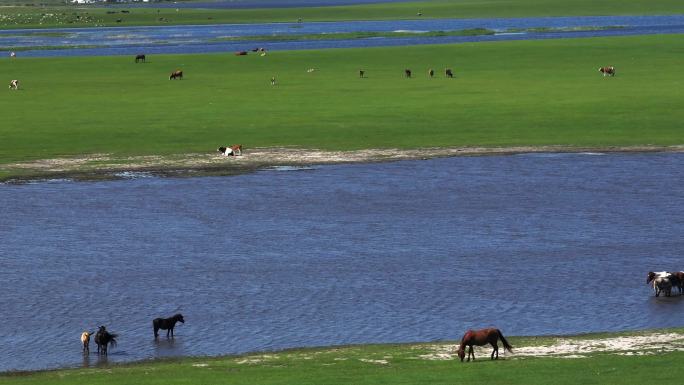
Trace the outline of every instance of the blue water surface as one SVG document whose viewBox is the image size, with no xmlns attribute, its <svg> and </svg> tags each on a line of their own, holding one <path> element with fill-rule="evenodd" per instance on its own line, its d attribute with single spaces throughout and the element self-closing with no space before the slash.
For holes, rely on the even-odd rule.
<svg viewBox="0 0 684 385">
<path fill-rule="evenodd" d="M 359 343 L 455 340 L 467 329 L 496 325 L 508 335 L 561 334 L 681 326 L 684 296 L 655 298 L 645 279 L 648 270 L 684 270 L 684 153 L 637 154 L 605 154 L 587 153 L 445 158 L 421 161 L 273 169 L 239 176 L 191 178 L 145 178 L 100 182 L 46 181 L 21 185 L 0 184 L 0 309 L 0 370 L 31 369 L 97 364 L 98 358 L 81 356 L 79 333 L 104 325 L 120 335 L 119 345 L 111 351 L 108 363 L 174 355 L 213 355 L 298 347 Z M 174 341 L 153 340 L 151 319 L 183 312 L 187 323 L 177 326 Z"/>
</svg>

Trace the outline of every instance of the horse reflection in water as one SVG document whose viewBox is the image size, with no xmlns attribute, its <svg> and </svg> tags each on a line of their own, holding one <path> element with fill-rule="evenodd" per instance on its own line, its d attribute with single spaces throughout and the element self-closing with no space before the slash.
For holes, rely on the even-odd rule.
<svg viewBox="0 0 684 385">
<path fill-rule="evenodd" d="M 467 361 L 470 361 L 471 354 L 474 362 L 475 356 L 473 352 L 473 345 L 480 346 L 491 344 L 493 348 L 493 351 L 491 355 L 491 360 L 498 359 L 498 340 L 501 339 L 505 349 L 512 353 L 512 347 L 504 337 L 499 329 L 490 328 L 474 331 L 472 330 L 468 330 L 463 337 L 458 351 L 458 355 L 462 363 L 465 357 L 465 347 L 468 346 L 468 357 Z"/>
</svg>

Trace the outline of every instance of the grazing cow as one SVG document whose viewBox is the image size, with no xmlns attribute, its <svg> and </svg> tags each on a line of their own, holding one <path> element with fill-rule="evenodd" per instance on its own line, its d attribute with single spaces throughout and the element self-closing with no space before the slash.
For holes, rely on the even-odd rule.
<svg viewBox="0 0 684 385">
<path fill-rule="evenodd" d="M 137 54 L 135 58 L 135 63 L 137 63 L 141 61 L 144 63 L 146 59 L 146 56 L 143 54 Z"/>
<path fill-rule="evenodd" d="M 453 73 L 451 69 L 450 68 L 446 68 L 445 71 L 445 76 L 449 78 L 453 78 Z"/>
<path fill-rule="evenodd" d="M 82 351 L 89 354 L 89 349 L 90 337 L 92 333 L 87 331 L 84 331 L 81 336 L 82 347 Z"/>
<path fill-rule="evenodd" d="M 177 78 L 181 80 L 183 79 L 183 73 L 181 70 L 177 70 L 171 73 L 169 78 L 170 80 L 177 79 Z"/>
<path fill-rule="evenodd" d="M 428 74 L 430 78 L 433 78 L 434 76 L 434 71 L 432 68 L 428 70 Z"/>
<path fill-rule="evenodd" d="M 603 74 L 604 78 L 606 76 L 615 76 L 615 68 L 612 66 L 607 66 L 605 67 L 600 67 L 598 71 Z"/>
<path fill-rule="evenodd" d="M 360 78 L 364 78 L 365 76 L 365 71 L 363 70 L 359 70 L 359 76 Z"/>
<path fill-rule="evenodd" d="M 12 90 L 18 90 L 19 86 L 19 80 L 14 79 L 13 81 L 12 79 L 9 85 L 9 89 Z"/>
<path fill-rule="evenodd" d="M 410 69 L 405 69 L 405 77 L 407 78 L 411 78 L 411 75 L 412 73 Z"/>
</svg>

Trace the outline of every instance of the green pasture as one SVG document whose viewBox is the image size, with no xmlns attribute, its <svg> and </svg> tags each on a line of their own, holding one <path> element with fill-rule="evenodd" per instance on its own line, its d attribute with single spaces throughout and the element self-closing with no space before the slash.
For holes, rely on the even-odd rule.
<svg viewBox="0 0 684 385">
<path fill-rule="evenodd" d="M 305 21 L 413 19 L 420 18 L 462 18 L 602 15 L 656 15 L 684 13 L 684 3 L 680 0 L 523 0 L 434 0 L 410 2 L 324 7 L 257 9 L 211 9 L 137 8 L 128 8 L 129 13 L 121 13 L 122 8 L 107 8 L 99 6 L 58 6 L 53 0 L 37 1 L 27 0 L 24 4 L 36 4 L 31 6 L 0 7 L 0 28 L 89 27 L 96 26 L 196 24 L 270 22 L 293 22 L 299 19 Z"/>
<path fill-rule="evenodd" d="M 284 385 L 413 384 L 504 384 L 508 385 L 555 384 L 610 384 L 679 383 L 684 373 L 682 363 L 684 352 L 659 352 L 657 345 L 649 351 L 649 355 L 629 356 L 606 353 L 593 353 L 580 358 L 516 358 L 508 353 L 496 362 L 480 352 L 476 362 L 464 363 L 453 359 L 445 360 L 424 359 L 426 355 L 434 354 L 433 344 L 425 344 L 365 345 L 288 350 L 270 353 L 258 353 L 241 356 L 180 358 L 115 365 L 98 364 L 98 359 L 92 353 L 89 360 L 90 368 L 57 370 L 51 371 L 0 374 L 0 384 L 43 385 L 74 384 L 164 384 L 234 384 Z M 534 343 L 534 339 L 510 337 L 510 341 L 514 348 Z"/>
<path fill-rule="evenodd" d="M 361 49 L 272 51 L 263 57 L 255 54 L 149 55 L 147 63 L 135 64 L 132 56 L 0 59 L 0 71 L 7 85 L 12 78 L 21 80 L 21 90 L 0 92 L 4 115 L 0 125 L 0 163 L 98 153 L 125 155 L 205 153 L 224 143 L 241 143 L 249 147 L 294 146 L 334 150 L 338 149 L 546 145 L 582 146 L 679 145 L 684 143 L 683 81 L 679 75 L 684 49 L 680 34 L 653 36 L 504 42 Z M 616 65 L 617 77 L 604 79 L 597 70 L 602 65 Z M 169 81 L 170 71 L 182 68 L 185 79 Z M 452 68 L 456 77 L 449 79 L 442 74 L 445 67 Z M 414 78 L 404 79 L 404 68 L 412 69 Z M 437 76 L 430 80 L 427 69 L 434 68 Z M 366 78 L 359 78 L 358 69 L 366 70 Z M 278 85 L 270 86 L 271 75 L 276 77 Z"/>
</svg>

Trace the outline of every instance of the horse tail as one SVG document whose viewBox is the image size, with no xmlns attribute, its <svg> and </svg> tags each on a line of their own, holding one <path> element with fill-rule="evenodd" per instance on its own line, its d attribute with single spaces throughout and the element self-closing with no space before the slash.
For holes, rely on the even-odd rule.
<svg viewBox="0 0 684 385">
<path fill-rule="evenodd" d="M 116 334 L 110 334 L 110 341 L 109 343 L 111 347 L 116 347 L 117 343 L 116 338 L 119 336 Z"/>
<path fill-rule="evenodd" d="M 506 350 L 512 353 L 512 347 L 505 338 L 499 329 L 497 329 L 497 330 L 499 337 L 501 340 L 505 349 Z"/>
</svg>

